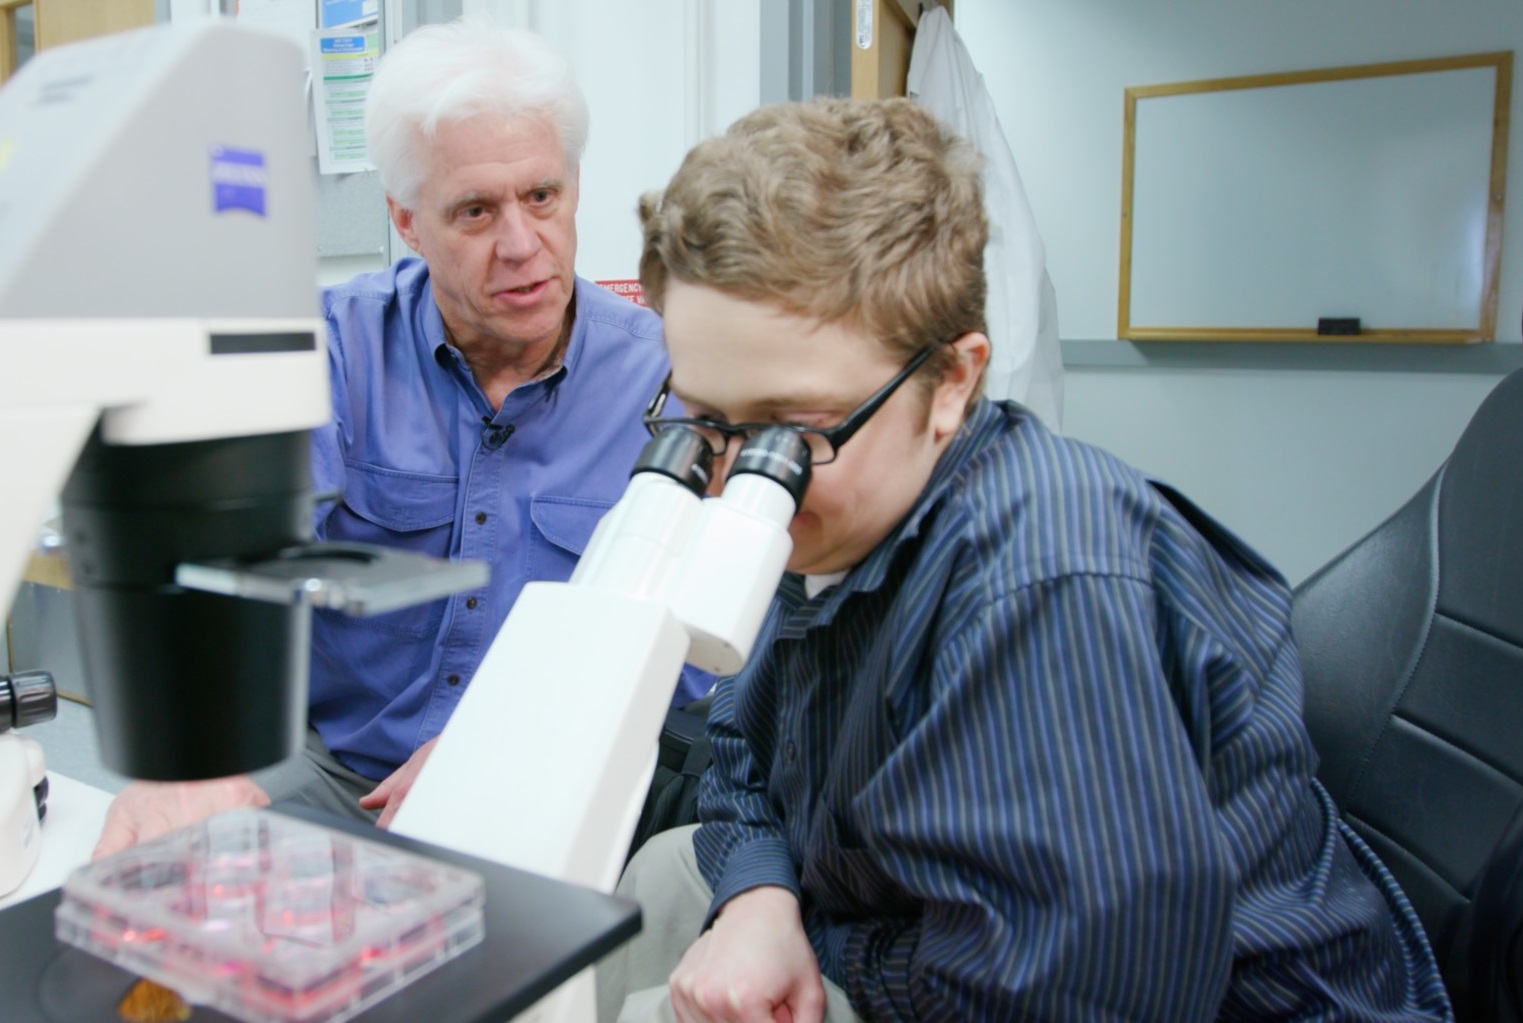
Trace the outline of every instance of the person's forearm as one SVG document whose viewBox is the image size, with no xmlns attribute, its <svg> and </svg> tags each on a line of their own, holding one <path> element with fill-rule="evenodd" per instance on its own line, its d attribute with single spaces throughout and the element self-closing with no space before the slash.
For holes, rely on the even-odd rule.
<svg viewBox="0 0 1523 1023">
<path fill-rule="evenodd" d="M 713 763 L 700 782 L 698 808 L 701 826 L 693 837 L 698 868 L 716 895 L 714 910 L 743 891 L 771 884 L 799 894 L 799 880 L 785 832 L 764 786 L 758 780 L 764 775 L 733 720 L 733 679 L 720 684 L 710 711 L 707 732 L 713 755 Z"/>
</svg>

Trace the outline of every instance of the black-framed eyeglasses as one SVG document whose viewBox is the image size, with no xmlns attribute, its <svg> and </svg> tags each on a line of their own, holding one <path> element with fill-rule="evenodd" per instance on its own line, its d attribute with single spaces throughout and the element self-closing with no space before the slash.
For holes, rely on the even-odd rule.
<svg viewBox="0 0 1523 1023">
<path fill-rule="evenodd" d="M 732 437 L 745 441 L 761 430 L 782 426 L 800 435 L 809 446 L 812 465 L 823 465 L 834 461 L 840 449 L 893 394 L 937 350 L 935 345 L 919 351 L 897 374 L 834 427 L 816 428 L 784 423 L 751 423 L 727 424 L 704 418 L 664 417 L 660 415 L 670 393 L 670 373 L 646 407 L 643 422 L 652 436 L 670 426 L 683 426 L 693 430 L 703 437 L 716 457 L 724 455 Z"/>
</svg>

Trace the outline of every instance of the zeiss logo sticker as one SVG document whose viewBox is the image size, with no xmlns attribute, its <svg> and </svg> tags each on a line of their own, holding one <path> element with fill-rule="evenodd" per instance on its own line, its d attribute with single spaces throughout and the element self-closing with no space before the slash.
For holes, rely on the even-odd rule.
<svg viewBox="0 0 1523 1023">
<path fill-rule="evenodd" d="M 268 180 L 263 153 L 218 146 L 211 150 L 210 176 L 213 189 L 214 213 L 241 208 L 263 218 L 266 212 L 266 192 Z"/>
</svg>

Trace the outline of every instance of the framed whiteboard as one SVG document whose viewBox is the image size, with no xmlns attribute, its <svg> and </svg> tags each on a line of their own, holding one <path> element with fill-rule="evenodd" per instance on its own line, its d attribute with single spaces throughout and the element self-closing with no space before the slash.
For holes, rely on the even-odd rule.
<svg viewBox="0 0 1523 1023">
<path fill-rule="evenodd" d="M 1331 339 L 1468 343 L 1494 339 L 1502 231 L 1512 54 L 1488 54 L 1130 88 L 1125 98 L 1118 338 L 1134 340 L 1328 340 L 1318 322 L 1358 318 L 1360 333 Z"/>
</svg>

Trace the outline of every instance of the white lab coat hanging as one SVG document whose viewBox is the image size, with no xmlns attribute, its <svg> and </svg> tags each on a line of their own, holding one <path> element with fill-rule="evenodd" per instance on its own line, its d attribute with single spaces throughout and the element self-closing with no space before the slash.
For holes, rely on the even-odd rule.
<svg viewBox="0 0 1523 1023">
<path fill-rule="evenodd" d="M 945 10 L 938 5 L 920 17 L 908 74 L 908 95 L 970 141 L 983 158 L 983 182 L 991 235 L 984 255 L 989 287 L 986 313 L 992 348 L 985 393 L 992 398 L 1010 398 L 1027 406 L 1055 431 L 1061 425 L 1063 369 L 1059 343 L 1055 292 L 1045 267 L 1045 250 L 1014 159 L 982 79 Z"/>
</svg>

